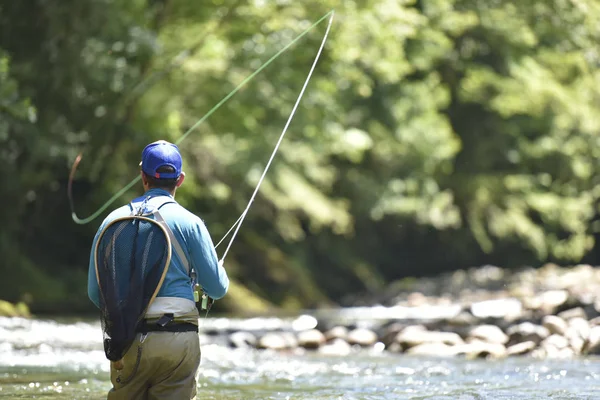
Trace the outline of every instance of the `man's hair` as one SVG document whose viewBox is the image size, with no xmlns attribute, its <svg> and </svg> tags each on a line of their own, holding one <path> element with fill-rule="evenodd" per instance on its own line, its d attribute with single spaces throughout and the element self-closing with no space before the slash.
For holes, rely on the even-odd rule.
<svg viewBox="0 0 600 400">
<path fill-rule="evenodd" d="M 159 179 L 155 177 L 149 175 L 144 172 L 147 181 L 150 188 L 158 188 L 163 189 L 169 191 L 173 191 L 176 186 L 178 178 L 167 178 Z M 166 165 L 158 168 L 156 172 L 161 173 L 172 173 L 176 170 L 170 166 Z"/>
</svg>

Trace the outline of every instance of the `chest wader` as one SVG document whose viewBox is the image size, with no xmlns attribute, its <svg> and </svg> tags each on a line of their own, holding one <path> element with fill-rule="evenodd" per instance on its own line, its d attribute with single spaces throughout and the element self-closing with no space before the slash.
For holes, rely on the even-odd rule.
<svg viewBox="0 0 600 400">
<path fill-rule="evenodd" d="M 196 324 L 173 324 L 174 314 L 165 314 L 154 324 L 148 324 L 144 318 L 146 312 L 156 297 L 163 283 L 174 252 L 183 264 L 194 288 L 194 296 L 197 303 L 199 296 L 195 275 L 181 246 L 158 210 L 164 205 L 176 202 L 166 195 L 153 198 L 149 197 L 140 202 L 130 204 L 131 215 L 113 220 L 100 232 L 94 252 L 96 277 L 99 284 L 101 319 L 105 355 L 117 370 L 121 371 L 124 367 L 122 359 L 134 342 L 137 333 L 141 333 L 136 363 L 129 377 L 124 380 L 119 375 L 117 382 L 125 384 L 135 375 L 140 362 L 143 342 L 149 332 L 158 331 L 176 332 L 191 331 L 199 332 Z"/>
</svg>

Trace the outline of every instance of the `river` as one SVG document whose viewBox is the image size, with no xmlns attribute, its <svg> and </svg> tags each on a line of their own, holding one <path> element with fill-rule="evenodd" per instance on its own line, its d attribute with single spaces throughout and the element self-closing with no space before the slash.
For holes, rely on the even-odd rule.
<svg viewBox="0 0 600 400">
<path fill-rule="evenodd" d="M 295 399 L 367 400 L 376 399 L 423 399 L 440 400 L 487 399 L 600 399 L 600 360 L 593 358 L 566 360 L 540 360 L 524 357 L 492 361 L 455 358 L 427 358 L 382 352 L 378 346 L 368 350 L 357 350 L 346 356 L 321 355 L 311 352 L 279 353 L 263 350 L 229 348 L 220 335 L 210 335 L 205 333 L 230 330 L 235 326 L 276 328 L 295 323 L 292 319 L 276 318 L 231 319 L 210 317 L 201 321 L 204 333 L 200 335 L 202 347 L 202 359 L 198 385 L 198 399 L 232 400 Z M 100 326 L 98 322 L 77 320 L 0 318 L 0 399 L 103 399 L 110 386 L 107 369 L 108 365 L 102 349 Z"/>
</svg>

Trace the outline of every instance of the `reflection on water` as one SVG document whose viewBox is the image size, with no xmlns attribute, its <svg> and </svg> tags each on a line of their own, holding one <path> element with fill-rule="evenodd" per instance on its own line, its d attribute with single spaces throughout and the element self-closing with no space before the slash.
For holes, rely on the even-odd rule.
<svg viewBox="0 0 600 400">
<path fill-rule="evenodd" d="M 461 359 L 428 359 L 364 350 L 345 357 L 326 356 L 300 352 L 284 354 L 246 349 L 232 349 L 223 345 L 213 336 L 201 335 L 202 351 L 202 363 L 199 379 L 199 399 L 334 399 L 338 400 L 379 399 L 432 399 L 439 400 L 472 399 L 600 399 L 600 363 L 598 359 L 540 361 L 527 358 L 513 358 L 501 361 L 469 361 Z M 102 349 L 100 325 L 96 322 L 58 323 L 53 321 L 10 319 L 0 319 L 0 398 L 101 399 L 110 387 L 107 370 L 108 365 Z M 230 329 L 241 321 L 209 320 L 202 321 L 211 329 L 218 330 L 216 323 Z M 267 323 L 282 327 L 291 321 L 270 319 Z M 260 325 L 260 320 L 253 320 L 254 324 Z"/>
</svg>

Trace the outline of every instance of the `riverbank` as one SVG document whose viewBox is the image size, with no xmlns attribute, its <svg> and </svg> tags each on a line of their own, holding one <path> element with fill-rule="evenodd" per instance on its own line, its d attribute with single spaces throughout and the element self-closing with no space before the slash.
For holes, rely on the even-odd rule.
<svg viewBox="0 0 600 400">
<path fill-rule="evenodd" d="M 445 357 L 496 358 L 527 356 L 538 358 L 571 358 L 580 356 L 600 354 L 600 269 L 587 265 L 564 268 L 549 264 L 539 269 L 527 268 L 515 272 L 488 266 L 426 279 L 404 281 L 391 286 L 383 294 L 354 300 L 351 306 L 338 310 L 318 310 L 297 320 L 297 329 L 239 330 L 228 333 L 227 341 L 230 346 L 298 352 L 309 351 L 332 355 L 347 355 L 355 349 L 371 349 L 395 353 Z"/>
<path fill-rule="evenodd" d="M 561 359 L 600 354 L 600 268 L 584 265 L 567 268 L 549 264 L 537 269 L 505 270 L 491 266 L 462 270 L 432 278 L 408 279 L 389 285 L 385 291 L 371 296 L 359 295 L 348 299 L 342 308 L 310 310 L 299 316 L 276 316 L 249 318 L 222 317 L 214 313 L 200 320 L 201 343 L 216 343 L 232 348 L 254 349 L 296 354 L 311 353 L 335 356 L 342 356 L 363 350 L 401 355 L 417 355 L 442 357 L 489 358 L 495 359 L 520 356 Z M 11 305 L 3 308 L 10 312 L 9 316 L 29 316 L 26 308 Z"/>
</svg>

